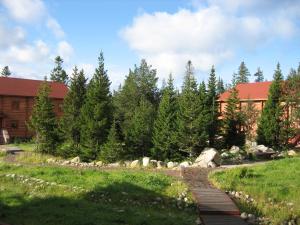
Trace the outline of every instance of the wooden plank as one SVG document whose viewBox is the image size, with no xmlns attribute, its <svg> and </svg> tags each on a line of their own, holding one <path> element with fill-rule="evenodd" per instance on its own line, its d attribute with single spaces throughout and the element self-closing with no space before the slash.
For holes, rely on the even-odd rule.
<svg viewBox="0 0 300 225">
<path fill-rule="evenodd" d="M 202 217 L 201 215 L 202 222 L 206 225 L 246 225 L 246 222 L 239 217 L 240 216 L 236 216 L 218 215 L 203 215 Z"/>
</svg>

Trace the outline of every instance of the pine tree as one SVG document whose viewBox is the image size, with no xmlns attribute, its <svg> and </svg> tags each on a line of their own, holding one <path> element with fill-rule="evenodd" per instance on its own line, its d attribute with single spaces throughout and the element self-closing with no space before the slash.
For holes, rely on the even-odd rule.
<svg viewBox="0 0 300 225">
<path fill-rule="evenodd" d="M 257 122 L 259 116 L 259 112 L 256 108 L 254 102 L 250 100 L 248 100 L 247 105 L 242 108 L 243 122 L 244 120 L 243 126 L 244 130 L 247 140 L 255 141 L 254 140 L 254 135 L 255 137 L 254 129 Z"/>
<path fill-rule="evenodd" d="M 98 68 L 96 68 L 94 75 L 90 81 L 88 85 L 85 104 L 83 105 L 81 114 L 82 116 L 82 126 L 81 130 L 82 142 L 87 149 L 85 152 L 85 157 L 88 159 L 96 159 L 101 149 L 101 146 L 106 142 L 110 127 L 111 127 L 113 110 L 112 99 L 110 88 L 110 82 L 106 71 L 104 65 L 104 59 L 102 51 L 98 59 Z"/>
<path fill-rule="evenodd" d="M 110 129 L 108 137 L 106 142 L 101 149 L 101 151 L 99 157 L 102 161 L 109 163 L 112 163 L 123 159 L 124 155 L 124 152 L 122 144 L 120 140 L 119 139 L 117 132 L 115 120 L 114 120 Z"/>
<path fill-rule="evenodd" d="M 217 87 L 217 83 L 214 66 L 211 68 L 211 72 L 209 77 L 207 98 L 206 107 L 208 111 L 208 128 L 209 142 L 210 146 L 214 146 L 215 138 L 216 135 L 218 131 L 218 104 L 217 99 L 218 101 Z"/>
<path fill-rule="evenodd" d="M 244 62 L 245 61 L 242 61 L 238 69 L 238 72 L 236 80 L 236 84 L 241 83 L 248 83 L 249 81 L 250 73 Z"/>
<path fill-rule="evenodd" d="M 225 92 L 225 88 L 223 78 L 222 80 L 219 76 L 217 84 L 217 94 L 219 95 Z"/>
<path fill-rule="evenodd" d="M 46 80 L 45 80 L 40 87 L 36 98 L 35 103 L 31 117 L 29 123 L 29 128 L 35 132 L 35 140 L 37 145 L 36 150 L 42 153 L 53 154 L 53 155 L 57 153 L 57 148 L 60 143 L 60 140 L 58 130 L 58 125 L 55 114 L 53 110 L 53 105 L 49 96 L 50 91 L 50 87 Z"/>
<path fill-rule="evenodd" d="M 280 64 L 278 63 L 273 77 L 273 81 L 270 87 L 269 92 L 268 99 L 262 112 L 257 131 L 257 139 L 258 143 L 277 148 L 281 145 L 280 141 L 280 137 L 282 130 L 282 124 L 283 108 L 281 104 L 282 98 L 282 91 L 281 84 L 282 86 L 283 76 L 280 68 Z"/>
<path fill-rule="evenodd" d="M 254 75 L 255 78 L 256 76 L 255 81 L 256 82 L 263 82 L 264 81 L 264 77 L 263 72 L 260 68 L 259 66 L 257 69 L 257 71 Z"/>
<path fill-rule="evenodd" d="M 160 160 L 173 159 L 178 157 L 176 150 L 177 150 L 176 135 L 177 125 L 176 121 L 177 111 L 177 101 L 176 94 L 174 88 L 172 75 L 169 76 L 167 87 L 166 85 L 163 91 L 162 97 L 158 109 L 157 117 L 154 122 L 153 141 L 154 146 L 152 150 L 152 155 L 156 158 Z"/>
<path fill-rule="evenodd" d="M 59 56 L 58 55 L 55 59 L 55 66 L 53 70 L 51 71 L 50 78 L 53 81 L 60 82 L 66 84 L 67 84 L 69 79 L 67 74 L 63 68 L 62 69 L 63 59 Z"/>
<path fill-rule="evenodd" d="M 62 120 L 62 128 L 66 141 L 70 146 L 64 154 L 66 156 L 75 156 L 80 153 L 81 131 L 81 109 L 86 97 L 86 84 L 87 80 L 85 77 L 83 69 L 79 72 L 77 67 L 75 67 L 70 81 L 70 87 L 67 95 L 64 100 L 63 110 L 64 112 Z"/>
<path fill-rule="evenodd" d="M 242 125 L 242 113 L 240 112 L 239 105 L 240 102 L 238 96 L 238 91 L 234 86 L 230 91 L 230 95 L 227 101 L 227 106 L 226 104 L 223 122 L 224 126 L 224 140 L 227 147 L 232 147 L 230 146 L 236 145 L 240 146 L 244 144 L 245 140 L 244 134 L 241 130 Z"/>
<path fill-rule="evenodd" d="M 6 66 L 2 69 L 1 73 L 1 77 L 8 77 L 12 74 L 11 73 L 8 66 Z"/>
<path fill-rule="evenodd" d="M 206 144 L 207 143 L 203 143 L 203 138 L 202 129 L 207 129 L 207 124 L 200 124 L 201 114 L 199 100 L 199 94 L 197 88 L 197 83 L 194 76 L 194 72 L 193 67 L 191 61 L 188 61 L 186 68 L 186 73 L 184 79 L 184 83 L 182 88 L 182 92 L 179 99 L 179 111 L 178 124 L 179 128 L 178 132 L 179 146 L 181 151 L 187 153 L 191 156 L 194 154 L 199 153 Z"/>
<path fill-rule="evenodd" d="M 237 80 L 238 78 L 238 74 L 234 72 L 232 76 L 231 86 L 230 84 L 229 88 L 235 87 L 238 82 Z"/>
</svg>

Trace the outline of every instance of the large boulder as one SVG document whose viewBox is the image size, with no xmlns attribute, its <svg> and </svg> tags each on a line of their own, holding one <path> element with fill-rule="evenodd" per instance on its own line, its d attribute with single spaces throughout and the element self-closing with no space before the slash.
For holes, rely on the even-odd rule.
<svg viewBox="0 0 300 225">
<path fill-rule="evenodd" d="M 288 156 L 297 156 L 297 152 L 293 150 L 289 150 L 287 153 Z"/>
<path fill-rule="evenodd" d="M 141 161 L 139 160 L 135 160 L 131 162 L 130 167 L 132 168 L 136 168 L 141 166 Z"/>
<path fill-rule="evenodd" d="M 170 169 L 175 167 L 179 165 L 178 164 L 177 162 L 168 162 L 167 164 L 167 168 L 169 168 Z"/>
<path fill-rule="evenodd" d="M 197 158 L 195 161 L 194 165 L 197 166 L 207 168 L 211 166 L 213 164 L 209 162 L 213 162 L 215 166 L 219 166 L 221 161 L 220 155 L 216 149 L 212 148 L 205 148 Z"/>
<path fill-rule="evenodd" d="M 96 164 L 96 166 L 100 167 L 104 165 L 105 164 L 101 161 L 97 161 Z"/>
<path fill-rule="evenodd" d="M 149 165 L 151 167 L 152 167 L 156 168 L 157 166 L 157 160 L 150 160 Z"/>
<path fill-rule="evenodd" d="M 143 157 L 142 162 L 143 167 L 148 167 L 150 163 L 150 158 L 148 157 Z"/>
<path fill-rule="evenodd" d="M 166 164 L 165 163 L 161 161 L 157 161 L 157 168 L 160 169 L 166 167 Z"/>
<path fill-rule="evenodd" d="M 72 163 L 80 163 L 81 161 L 79 156 L 75 157 L 69 161 Z"/>
<path fill-rule="evenodd" d="M 179 166 L 185 168 L 185 167 L 189 167 L 190 165 L 188 161 L 185 161 L 181 163 L 180 162 Z"/>
<path fill-rule="evenodd" d="M 234 146 L 234 145 L 230 148 L 229 152 L 232 154 L 236 154 L 240 152 L 240 148 L 238 146 Z"/>
<path fill-rule="evenodd" d="M 273 155 L 277 153 L 273 150 L 273 149 L 263 145 L 258 145 L 256 146 L 251 148 L 250 151 L 251 152 L 257 157 L 264 158 L 269 158 Z"/>
</svg>

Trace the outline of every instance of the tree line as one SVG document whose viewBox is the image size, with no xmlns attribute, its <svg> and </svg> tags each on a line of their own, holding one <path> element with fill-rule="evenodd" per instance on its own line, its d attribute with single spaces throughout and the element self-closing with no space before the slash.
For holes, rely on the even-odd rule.
<svg viewBox="0 0 300 225">
<path fill-rule="evenodd" d="M 59 57 L 55 58 L 55 66 L 50 75 L 51 80 L 62 82 L 68 85 L 69 89 L 68 93 L 64 100 L 62 118 L 57 119 L 53 111 L 53 106 L 49 97 L 50 87 L 45 81 L 39 91 L 29 125 L 34 132 L 38 151 L 45 153 L 60 155 L 65 157 L 78 156 L 87 161 L 98 159 L 109 162 L 148 156 L 161 160 L 177 160 L 198 155 L 205 147 L 226 148 L 236 145 L 243 146 L 245 138 L 254 140 L 253 131 L 256 121 L 259 120 L 257 140 L 262 143 L 272 146 L 282 146 L 293 133 L 292 119 L 299 119 L 299 113 L 284 119 L 283 115 L 287 106 L 281 104 L 282 100 L 293 106 L 299 106 L 299 99 L 291 94 L 291 90 L 298 94 L 300 71 L 292 71 L 283 86 L 280 67 L 278 63 L 270 90 L 269 97 L 261 116 L 254 106 L 253 102 L 249 101 L 247 107 L 240 109 L 236 84 L 249 81 L 250 72 L 243 61 L 238 69 L 238 73 L 233 75 L 233 81 L 231 85 L 225 85 L 222 79 L 217 77 L 214 66 L 212 66 L 207 83 L 203 82 L 198 83 L 195 76 L 195 71 L 191 61 L 187 62 L 182 86 L 180 90 L 175 88 L 171 73 L 160 89 L 156 86 L 158 81 L 156 70 L 144 60 L 130 70 L 123 83 L 117 90 L 112 93 L 110 87 L 111 83 L 104 62 L 103 54 L 101 51 L 98 61 L 98 65 L 89 83 L 83 71 L 75 67 L 70 79 L 62 67 L 63 60 Z M 218 99 L 220 94 L 224 92 L 226 88 L 230 88 L 230 96 L 222 117 L 220 115 Z M 259 67 L 255 75 L 257 82 L 264 81 L 263 73 Z"/>
</svg>

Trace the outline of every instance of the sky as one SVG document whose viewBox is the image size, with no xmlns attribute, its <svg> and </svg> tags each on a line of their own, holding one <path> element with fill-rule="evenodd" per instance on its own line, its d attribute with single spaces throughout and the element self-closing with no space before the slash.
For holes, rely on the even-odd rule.
<svg viewBox="0 0 300 225">
<path fill-rule="evenodd" d="M 190 59 L 194 66 L 198 81 L 207 80 L 211 65 L 215 66 L 217 75 L 229 83 L 233 73 L 236 72 L 241 61 L 245 62 L 251 74 L 255 73 L 258 66 L 262 69 L 266 78 L 271 81 L 277 62 L 280 62 L 284 75 L 288 73 L 291 67 L 297 67 L 300 60 L 300 1 L 294 0 L 143 0 L 0 0 L 0 67 L 9 66 L 13 76 L 18 77 L 37 79 L 42 79 L 49 74 L 54 65 L 55 56 L 60 55 L 64 60 L 64 68 L 70 75 L 75 65 L 84 69 L 88 78 L 93 75 L 100 51 L 104 52 L 106 67 L 114 89 L 123 81 L 129 70 L 143 58 L 156 69 L 160 82 L 172 73 L 177 86 L 181 85 L 186 63 Z"/>
</svg>

